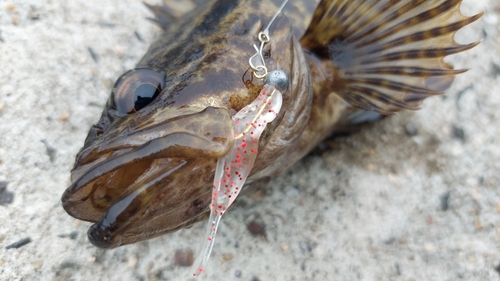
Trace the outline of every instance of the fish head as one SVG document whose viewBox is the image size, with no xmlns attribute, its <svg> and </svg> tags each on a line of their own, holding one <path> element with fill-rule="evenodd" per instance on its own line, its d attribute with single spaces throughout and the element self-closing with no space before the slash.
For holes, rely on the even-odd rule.
<svg viewBox="0 0 500 281">
<path fill-rule="evenodd" d="M 83 147 L 77 156 L 71 175 L 71 184 L 62 197 L 63 207 L 71 215 L 79 219 L 94 222 L 88 233 L 89 239 L 96 247 L 111 248 L 147 239 L 188 226 L 207 217 L 211 198 L 211 188 L 217 160 L 229 152 L 234 142 L 232 117 L 257 97 L 264 85 L 263 79 L 256 78 L 248 60 L 260 47 L 258 34 L 271 17 L 275 7 L 261 7 L 258 14 L 251 6 L 257 1 L 228 3 L 221 0 L 225 7 L 217 7 L 217 2 L 198 17 L 187 17 L 164 32 L 134 69 L 126 72 L 117 80 L 100 119 L 90 130 Z M 282 109 L 275 121 L 268 125 L 259 142 L 259 153 L 251 174 L 266 170 L 298 137 L 306 125 L 311 101 L 311 76 L 299 43 L 293 34 L 290 22 L 284 15 L 280 15 L 269 28 L 270 40 L 262 47 L 262 54 L 267 70 L 279 69 L 288 74 L 288 90 L 284 92 Z"/>
</svg>

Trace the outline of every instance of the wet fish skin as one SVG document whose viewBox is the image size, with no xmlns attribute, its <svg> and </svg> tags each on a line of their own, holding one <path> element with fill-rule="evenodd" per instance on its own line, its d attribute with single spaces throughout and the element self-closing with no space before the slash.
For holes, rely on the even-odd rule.
<svg viewBox="0 0 500 281">
<path fill-rule="evenodd" d="M 123 76 L 110 96 L 100 120 L 91 129 L 83 147 L 77 156 L 72 173 L 72 183 L 62 197 L 63 207 L 71 216 L 96 223 L 89 229 L 89 239 L 96 247 L 111 248 L 151 238 L 186 227 L 207 217 L 216 160 L 227 153 L 233 143 L 231 117 L 258 95 L 263 86 L 262 81 L 253 77 L 248 64 L 258 33 L 277 9 L 281 1 L 212 0 L 185 14 L 176 13 L 171 9 L 151 6 L 164 30 L 138 64 L 136 70 Z M 280 69 L 289 74 L 290 82 L 284 97 L 282 109 L 276 120 L 269 124 L 259 143 L 259 153 L 247 184 L 266 179 L 286 169 L 305 155 L 328 134 L 351 125 L 352 114 L 363 114 L 363 110 L 392 115 L 400 109 L 417 109 L 424 98 L 443 93 L 450 85 L 454 76 L 463 72 L 442 61 L 444 56 L 473 48 L 477 43 L 461 45 L 454 41 L 453 36 L 457 30 L 482 16 L 465 17 L 459 12 L 460 0 L 422 1 L 331 0 L 315 1 L 302 0 L 290 2 L 270 28 L 271 40 L 264 50 L 268 69 Z M 146 85 L 162 88 L 148 105 L 133 112 L 119 110 L 129 94 L 120 95 L 123 86 Z M 158 83 L 156 72 L 164 75 L 164 81 Z"/>
</svg>

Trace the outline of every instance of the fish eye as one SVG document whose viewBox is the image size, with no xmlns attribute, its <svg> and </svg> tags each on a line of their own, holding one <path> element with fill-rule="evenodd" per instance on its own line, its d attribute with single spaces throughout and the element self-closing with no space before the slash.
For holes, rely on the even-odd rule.
<svg viewBox="0 0 500 281">
<path fill-rule="evenodd" d="M 114 101 L 115 106 L 118 111 L 122 113 L 129 114 L 135 113 L 148 105 L 157 97 L 164 87 L 165 75 L 163 72 L 158 72 L 151 69 L 143 68 L 138 68 L 125 72 L 116 82 L 112 91 L 112 98 Z"/>
</svg>

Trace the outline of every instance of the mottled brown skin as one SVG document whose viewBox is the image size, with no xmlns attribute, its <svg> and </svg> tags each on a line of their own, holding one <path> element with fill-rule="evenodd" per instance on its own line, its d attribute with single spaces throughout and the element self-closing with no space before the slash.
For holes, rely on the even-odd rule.
<svg viewBox="0 0 500 281">
<path fill-rule="evenodd" d="M 229 151 L 234 141 L 231 117 L 256 97 L 263 85 L 261 80 L 254 78 L 247 59 L 256 52 L 251 45 L 258 43 L 257 35 L 273 15 L 281 1 L 239 0 L 207 1 L 192 11 L 177 18 L 156 7 L 151 7 L 165 30 L 136 67 L 151 69 L 165 74 L 166 79 L 160 94 L 148 106 L 129 114 L 117 110 L 114 90 L 98 123 L 92 127 L 83 147 L 77 156 L 71 178 L 72 184 L 63 195 L 63 207 L 71 216 L 96 223 L 89 229 L 89 239 L 96 247 L 111 248 L 151 238 L 186 227 L 207 217 L 211 195 L 211 187 L 217 159 Z M 397 1 L 390 1 L 384 6 L 373 0 L 348 2 L 332 0 L 316 1 L 291 1 L 270 28 L 271 41 L 263 48 L 268 69 L 280 69 L 288 73 L 290 80 L 279 115 L 266 129 L 260 140 L 258 156 L 247 183 L 265 179 L 284 170 L 300 159 L 328 134 L 349 124 L 349 115 L 357 111 L 346 102 L 360 108 L 390 114 L 402 108 L 415 109 L 422 99 L 430 95 L 440 94 L 451 82 L 453 75 L 460 73 L 441 61 L 442 57 L 474 46 L 455 44 L 452 37 L 455 31 L 479 17 L 465 18 L 458 11 L 459 1 L 437 1 L 451 6 L 448 10 L 417 1 L 406 0 L 409 6 L 399 8 L 391 17 L 403 17 L 410 5 L 433 11 L 430 15 L 417 17 L 417 21 L 426 21 L 443 13 L 446 17 L 429 24 L 434 30 L 423 32 L 420 37 L 390 28 L 379 31 L 382 35 L 401 34 L 402 42 L 383 43 L 369 36 L 394 18 L 389 17 L 375 25 L 376 16 L 398 5 Z M 440 50 L 421 49 L 420 53 L 408 48 L 385 54 L 399 44 L 408 44 L 435 37 Z M 372 31 L 365 34 L 355 33 L 346 22 L 357 13 L 349 9 L 350 5 L 359 5 L 358 15 L 368 21 L 358 29 Z M 419 62 L 408 66 L 392 62 L 399 59 Z M 380 9 L 375 13 L 363 12 L 369 9 Z M 364 45 L 359 45 L 356 36 L 364 40 Z M 411 28 L 411 23 L 403 24 L 401 28 Z M 464 21 L 450 27 L 456 19 Z"/>
</svg>

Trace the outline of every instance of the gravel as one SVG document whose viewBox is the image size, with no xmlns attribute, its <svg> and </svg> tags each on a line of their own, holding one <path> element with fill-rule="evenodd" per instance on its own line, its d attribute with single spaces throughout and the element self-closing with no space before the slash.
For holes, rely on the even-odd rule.
<svg viewBox="0 0 500 281">
<path fill-rule="evenodd" d="M 485 9 L 486 15 L 476 23 L 457 34 L 457 40 L 463 43 L 483 39 L 482 44 L 473 50 L 446 59 L 457 66 L 472 68 L 468 73 L 459 76 L 446 96 L 428 99 L 419 112 L 406 112 L 384 120 L 354 135 L 323 142 L 322 152 L 310 155 L 270 182 L 265 195 L 244 197 L 225 215 L 204 280 L 500 280 L 500 149 L 498 139 L 500 132 L 500 26 L 499 22 L 500 6 L 498 0 L 464 0 L 463 10 L 468 16 Z M 91 124 L 97 121 L 115 79 L 134 66 L 160 31 L 147 18 L 152 16 L 139 0 L 45 0 L 0 1 L 0 181 L 12 202 L 0 204 L 0 280 L 186 280 L 190 269 L 175 261 L 176 251 L 198 252 L 205 223 L 165 236 L 112 250 L 97 249 L 88 242 L 86 232 L 90 224 L 73 219 L 61 208 L 60 197 L 67 186 L 75 155 L 82 145 Z M 265 226 L 265 235 L 251 235 L 246 224 L 254 219 Z M 22 246 L 6 249 L 20 240 Z"/>
</svg>

